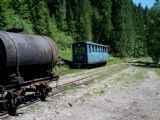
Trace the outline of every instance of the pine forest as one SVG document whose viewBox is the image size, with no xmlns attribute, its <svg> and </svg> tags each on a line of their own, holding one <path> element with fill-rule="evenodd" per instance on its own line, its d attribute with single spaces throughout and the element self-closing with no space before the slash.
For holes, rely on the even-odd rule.
<svg viewBox="0 0 160 120">
<path fill-rule="evenodd" d="M 132 0 L 0 0 L 0 30 L 6 31 L 12 28 L 19 28 L 24 29 L 24 33 L 28 34 L 32 34 L 45 35 L 51 37 L 58 45 L 60 49 L 71 49 L 71 44 L 75 41 L 91 41 L 109 46 L 110 52 L 111 55 L 122 58 L 127 57 L 142 57 L 151 56 L 156 63 L 160 60 L 160 0 L 156 0 L 152 8 L 142 7 L 141 4 L 135 5 Z"/>
</svg>

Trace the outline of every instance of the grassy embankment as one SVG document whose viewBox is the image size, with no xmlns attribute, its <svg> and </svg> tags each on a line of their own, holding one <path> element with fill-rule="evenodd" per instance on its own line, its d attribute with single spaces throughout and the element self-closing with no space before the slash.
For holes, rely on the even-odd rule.
<svg viewBox="0 0 160 120">
<path fill-rule="evenodd" d="M 152 60 L 149 58 L 123 58 L 123 59 L 116 57 L 112 57 L 111 54 L 109 58 L 108 65 L 110 65 L 115 64 L 123 62 L 125 63 L 126 61 L 126 63 L 136 61 L 134 60 L 138 61 L 142 61 L 145 62 L 145 61 L 147 62 Z M 73 73 L 83 71 L 80 69 L 70 69 L 68 65 L 63 65 L 65 66 L 55 66 L 53 69 L 54 72 L 58 74 L 62 74 Z M 62 58 L 72 61 L 72 52 L 71 48 L 66 48 L 68 49 L 59 49 L 59 56 Z M 156 70 L 160 75 L 160 70 L 158 70 L 160 69 Z"/>
<path fill-rule="evenodd" d="M 54 72 L 58 74 L 62 74 L 60 73 L 64 74 L 78 72 L 82 70 L 80 69 L 70 69 L 68 65 L 63 65 L 65 66 L 55 66 L 53 69 Z M 64 59 L 66 59 L 72 61 L 72 52 L 71 48 L 66 48 L 68 49 L 60 49 L 59 52 L 59 56 Z M 127 60 L 128 59 L 122 59 L 110 56 L 109 59 L 108 63 L 109 65 L 113 64 Z"/>
</svg>

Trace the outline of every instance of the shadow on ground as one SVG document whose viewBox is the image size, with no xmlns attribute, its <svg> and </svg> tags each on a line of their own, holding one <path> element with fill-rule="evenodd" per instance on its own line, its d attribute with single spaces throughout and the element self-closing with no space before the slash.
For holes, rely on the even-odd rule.
<svg viewBox="0 0 160 120">
<path fill-rule="evenodd" d="M 127 62 L 134 66 L 138 67 L 151 68 L 160 68 L 160 64 L 158 64 L 158 65 L 153 62 L 150 62 L 138 60 L 138 61 L 131 62 Z"/>
</svg>

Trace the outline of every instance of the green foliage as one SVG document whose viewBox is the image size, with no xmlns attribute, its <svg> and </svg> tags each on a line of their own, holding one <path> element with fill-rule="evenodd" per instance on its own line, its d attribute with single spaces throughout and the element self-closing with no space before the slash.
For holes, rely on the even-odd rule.
<svg viewBox="0 0 160 120">
<path fill-rule="evenodd" d="M 32 29 L 32 25 L 30 21 L 27 18 L 27 17 L 29 13 L 30 12 L 26 12 L 27 10 L 26 6 L 24 5 L 24 1 L 22 0 L 19 1 L 19 2 L 16 1 L 10 1 L 12 0 L 7 1 L 5 0 L 1 0 L 0 3 L 0 29 L 5 30 L 5 29 L 16 28 L 23 28 L 25 32 L 29 33 L 33 33 Z M 23 2 L 23 4 L 21 3 L 22 4 L 18 3 L 20 2 Z M 14 8 L 13 5 L 13 4 L 15 4 Z"/>
<path fill-rule="evenodd" d="M 115 36 L 114 39 L 115 49 L 114 51 L 117 56 L 123 57 L 132 56 L 134 52 L 135 37 L 135 29 L 133 24 L 132 11 L 132 5 L 130 0 L 114 0 L 113 5 L 113 23 Z"/>
<path fill-rule="evenodd" d="M 89 0 L 78 0 L 77 3 L 77 8 L 76 23 L 76 28 L 77 36 L 77 40 L 86 40 L 84 41 L 92 40 L 92 35 L 91 20 L 91 5 Z"/>
<path fill-rule="evenodd" d="M 160 49 L 160 31 L 159 33 L 160 29 L 160 13 L 159 8 L 160 10 L 160 2 L 157 2 L 154 6 L 151 12 L 150 13 L 150 17 L 148 27 L 149 27 L 148 34 L 148 52 L 149 54 L 152 58 L 154 62 L 158 64 L 160 59 L 160 51 L 159 53 Z"/>
<path fill-rule="evenodd" d="M 63 56 L 63 58 L 68 60 L 72 60 L 72 51 L 71 47 L 68 46 L 68 48 L 63 48 L 59 49 L 59 55 L 62 56 Z"/>
<path fill-rule="evenodd" d="M 137 7 L 132 8 L 134 9 L 133 20 L 134 18 L 134 24 L 136 36 L 135 40 L 136 39 L 134 47 L 134 55 L 132 56 L 137 57 L 142 57 L 147 55 L 147 35 L 146 37 L 147 33 L 146 35 L 147 31 L 147 26 L 148 18 L 147 14 L 149 10 L 148 10 L 147 6 L 144 11 L 142 7 L 139 3 L 139 6 Z"/>
<path fill-rule="evenodd" d="M 75 41 L 79 40 L 88 41 L 92 41 L 103 44 L 108 45 L 110 49 L 110 53 L 115 56 L 122 57 L 141 57 L 147 56 L 147 48 L 148 46 L 149 55 L 154 58 L 160 55 L 156 52 L 159 47 L 159 33 L 156 31 L 159 31 L 159 19 L 158 15 L 154 15 L 160 11 L 160 1 L 158 0 L 153 7 L 154 11 L 150 13 L 150 9 L 146 8 L 145 9 L 140 5 L 137 6 L 133 4 L 132 0 L 68 0 L 0 0 L 0 30 L 6 30 L 12 28 L 23 28 L 25 33 L 37 34 L 44 35 L 51 37 L 57 43 L 59 47 L 66 50 L 71 47 L 71 44 Z M 151 53 L 152 49 L 155 52 Z"/>
<path fill-rule="evenodd" d="M 59 46 L 60 47 L 67 48 L 71 46 L 71 44 L 73 41 L 72 37 L 67 35 L 63 32 L 58 29 L 56 25 L 56 20 L 55 22 L 54 15 L 53 17 L 48 19 L 48 30 L 49 30 L 47 34 L 52 38 L 53 38 L 53 39 Z"/>
</svg>

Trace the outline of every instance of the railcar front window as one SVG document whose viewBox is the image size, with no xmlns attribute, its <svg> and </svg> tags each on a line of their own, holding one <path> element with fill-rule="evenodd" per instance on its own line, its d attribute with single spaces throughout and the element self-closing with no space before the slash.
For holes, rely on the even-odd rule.
<svg viewBox="0 0 160 120">
<path fill-rule="evenodd" d="M 92 49 L 91 51 L 91 47 L 92 46 L 88 45 L 89 49 L 89 53 L 91 53 Z"/>
<path fill-rule="evenodd" d="M 84 46 L 76 46 L 75 49 L 75 53 L 78 54 L 84 54 L 85 53 L 85 49 Z"/>
</svg>

